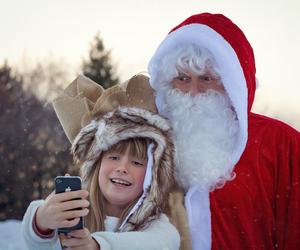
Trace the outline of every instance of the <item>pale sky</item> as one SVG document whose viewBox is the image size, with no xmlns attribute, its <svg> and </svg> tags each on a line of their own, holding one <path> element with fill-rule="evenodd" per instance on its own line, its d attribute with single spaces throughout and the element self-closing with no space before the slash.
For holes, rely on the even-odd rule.
<svg viewBox="0 0 300 250">
<path fill-rule="evenodd" d="M 158 45 L 172 28 L 191 15 L 202 12 L 223 13 L 231 19 L 243 30 L 253 47 L 256 58 L 257 75 L 260 85 L 256 93 L 254 111 L 273 116 L 278 115 L 284 120 L 300 129 L 300 81 L 298 76 L 300 63 L 297 61 L 300 56 L 300 0 L 187 0 L 183 1 L 169 0 L 106 0 L 47 0 L 0 0 L 0 65 L 6 58 L 12 65 L 21 63 L 24 57 L 33 60 L 40 60 L 47 59 L 50 54 L 68 63 L 74 70 L 79 67 L 82 58 L 87 56 L 89 44 L 99 30 L 107 49 L 112 49 L 113 62 L 118 64 L 117 71 L 122 81 L 139 72 L 146 71 L 148 62 Z"/>
</svg>

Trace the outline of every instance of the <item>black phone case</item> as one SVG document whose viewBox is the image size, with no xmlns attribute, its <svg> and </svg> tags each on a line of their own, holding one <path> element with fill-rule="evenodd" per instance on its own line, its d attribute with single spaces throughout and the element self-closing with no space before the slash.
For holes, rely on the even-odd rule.
<svg viewBox="0 0 300 250">
<path fill-rule="evenodd" d="M 81 178 L 78 176 L 57 176 L 55 179 L 55 192 L 57 193 L 61 193 L 71 191 L 81 190 Z M 66 234 L 74 230 L 82 229 L 84 226 L 84 224 L 83 217 L 80 217 L 80 220 L 77 225 L 73 226 L 74 227 L 62 228 L 58 228 L 58 232 L 59 234 L 63 233 Z M 80 208 L 75 208 L 78 209 L 82 209 Z"/>
</svg>

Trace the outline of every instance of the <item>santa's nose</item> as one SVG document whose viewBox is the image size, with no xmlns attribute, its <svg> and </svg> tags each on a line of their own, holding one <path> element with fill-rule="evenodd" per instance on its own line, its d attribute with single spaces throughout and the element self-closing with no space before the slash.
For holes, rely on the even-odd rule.
<svg viewBox="0 0 300 250">
<path fill-rule="evenodd" d="M 207 89 L 201 82 L 194 79 L 194 80 L 191 81 L 190 86 L 189 92 L 191 96 L 194 96 L 192 97 L 199 95 L 197 94 L 203 93 L 207 91 Z"/>
</svg>

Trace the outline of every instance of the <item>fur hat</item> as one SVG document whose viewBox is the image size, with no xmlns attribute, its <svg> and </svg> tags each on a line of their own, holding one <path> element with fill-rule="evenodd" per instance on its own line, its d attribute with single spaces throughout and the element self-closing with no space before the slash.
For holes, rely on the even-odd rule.
<svg viewBox="0 0 300 250">
<path fill-rule="evenodd" d="M 94 101 L 92 108 L 87 108 L 85 113 L 80 112 L 81 119 L 75 119 L 74 114 L 76 110 L 71 114 L 73 119 L 67 119 L 65 111 L 67 108 L 63 105 L 64 113 L 56 104 L 54 107 L 61 121 L 69 121 L 62 125 L 72 142 L 72 152 L 76 160 L 82 163 L 81 170 L 82 174 L 83 186 L 86 186 L 87 177 L 96 166 L 101 153 L 120 141 L 132 138 L 140 137 L 153 139 L 153 160 L 151 168 L 151 184 L 144 190 L 143 199 L 140 199 L 134 211 L 132 211 L 120 230 L 121 231 L 129 231 L 133 229 L 135 225 L 142 226 L 159 215 L 164 204 L 169 191 L 173 182 L 173 145 L 170 139 L 170 127 L 167 120 L 157 114 L 155 106 L 154 96 L 146 76 L 142 75 L 136 75 L 124 84 L 116 86 L 106 90 L 102 89 L 98 90 L 99 96 Z M 80 85 L 89 90 L 96 86 L 90 80 L 81 76 L 79 77 Z M 77 126 L 73 125 L 71 134 L 67 132 L 70 125 L 70 120 L 80 122 Z M 79 127 L 83 126 L 74 139 L 74 127 Z"/>
</svg>

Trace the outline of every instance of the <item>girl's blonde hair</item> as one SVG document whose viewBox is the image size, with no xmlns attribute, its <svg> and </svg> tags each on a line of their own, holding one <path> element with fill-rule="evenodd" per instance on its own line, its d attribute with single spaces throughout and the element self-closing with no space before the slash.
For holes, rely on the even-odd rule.
<svg viewBox="0 0 300 250">
<path fill-rule="evenodd" d="M 105 213 L 105 200 L 99 186 L 98 179 L 101 162 L 102 158 L 105 153 L 114 152 L 124 154 L 129 146 L 129 154 L 134 157 L 147 160 L 147 150 L 149 143 L 150 145 L 151 140 L 146 138 L 140 137 L 135 138 L 131 138 L 126 140 L 123 140 L 114 145 L 104 152 L 102 152 L 96 164 L 95 168 L 91 170 L 89 175 L 87 178 L 87 187 L 86 187 L 89 192 L 90 208 L 89 207 L 90 212 L 85 218 L 86 227 L 92 232 L 99 231 L 105 231 L 104 221 L 106 216 Z M 120 226 L 122 222 L 126 217 L 129 212 L 139 198 L 139 197 L 127 206 L 124 210 L 120 218 L 116 229 Z"/>
</svg>

